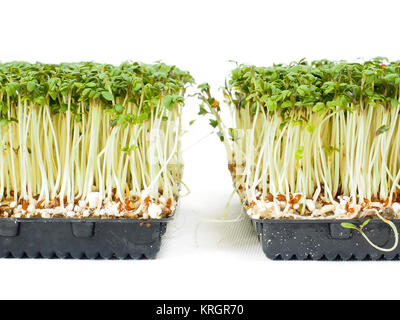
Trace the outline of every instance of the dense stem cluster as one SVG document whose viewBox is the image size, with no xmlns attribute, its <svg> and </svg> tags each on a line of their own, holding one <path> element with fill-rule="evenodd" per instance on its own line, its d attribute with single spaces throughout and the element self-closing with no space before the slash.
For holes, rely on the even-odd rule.
<svg viewBox="0 0 400 320">
<path fill-rule="evenodd" d="M 172 214 L 178 192 L 182 170 L 180 154 L 181 114 L 185 86 L 193 81 L 188 73 L 162 63 L 151 65 L 136 63 L 124 63 L 119 66 L 90 63 L 78 63 L 51 65 L 38 63 L 34 64 L 16 62 L 0 64 L 0 188 L 1 214 L 5 216 L 48 217 L 66 216 L 71 217 L 107 216 L 141 218 L 160 218 Z"/>
<path fill-rule="evenodd" d="M 207 84 L 201 85 L 203 105 L 200 113 L 212 114 L 211 124 L 219 129 L 219 136 L 225 144 L 235 185 L 249 214 L 255 218 L 351 218 L 372 216 L 375 209 L 391 217 L 400 215 L 400 159 L 398 148 L 400 141 L 399 99 L 400 79 L 400 62 L 387 62 L 383 57 L 362 63 L 334 62 L 323 60 L 310 63 L 303 61 L 295 63 L 262 68 L 253 66 L 241 65 L 234 69 L 224 89 L 225 96 L 234 121 L 233 128 L 226 128 L 221 118 L 219 104 L 212 98 Z"/>
</svg>

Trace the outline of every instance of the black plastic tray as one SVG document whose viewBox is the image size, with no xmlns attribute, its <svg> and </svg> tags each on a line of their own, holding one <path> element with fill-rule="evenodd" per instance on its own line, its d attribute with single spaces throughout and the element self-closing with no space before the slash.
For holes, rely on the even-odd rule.
<svg viewBox="0 0 400 320">
<path fill-rule="evenodd" d="M 0 258 L 50 258 L 99 259 L 154 259 L 160 249 L 162 236 L 166 230 L 166 225 L 172 219 L 150 220 L 115 219 L 31 219 L 0 218 Z"/>
<path fill-rule="evenodd" d="M 386 253 L 373 248 L 362 236 L 357 230 L 346 229 L 341 226 L 341 222 L 350 222 L 356 225 L 361 225 L 364 220 L 278 220 L 252 219 L 264 251 L 267 257 L 274 260 L 399 260 L 400 254 L 400 246 L 390 253 Z M 363 230 L 372 241 L 380 247 L 389 248 L 393 246 L 395 240 L 394 233 L 388 225 L 379 220 L 371 220 Z M 392 220 L 396 226 L 400 231 L 400 220 Z"/>
</svg>

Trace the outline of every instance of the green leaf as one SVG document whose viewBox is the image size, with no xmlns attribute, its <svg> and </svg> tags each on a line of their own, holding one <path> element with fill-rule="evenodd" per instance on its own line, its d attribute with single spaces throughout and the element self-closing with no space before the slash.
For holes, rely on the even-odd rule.
<svg viewBox="0 0 400 320">
<path fill-rule="evenodd" d="M 390 129 L 390 126 L 386 125 L 382 125 L 377 131 L 376 134 L 377 136 L 381 134 L 382 134 Z"/>
<path fill-rule="evenodd" d="M 196 120 L 191 120 L 189 123 L 190 126 L 193 125 Z"/>
<path fill-rule="evenodd" d="M 236 139 L 235 130 L 234 128 L 230 128 L 228 129 L 229 135 L 230 136 L 232 141 L 234 141 Z"/>
<path fill-rule="evenodd" d="M 210 118 L 209 123 L 213 128 L 216 128 L 218 125 L 218 121 L 216 120 L 211 119 Z"/>
<path fill-rule="evenodd" d="M 132 88 L 132 92 L 135 93 L 142 89 L 143 85 L 142 83 L 138 83 Z"/>
<path fill-rule="evenodd" d="M 293 120 L 292 124 L 294 128 L 296 126 L 301 126 L 303 124 L 303 120 L 299 119 L 300 120 Z"/>
<path fill-rule="evenodd" d="M 204 90 L 210 90 L 210 87 L 208 83 L 203 83 L 199 85 L 198 88 L 199 89 L 206 91 Z"/>
<path fill-rule="evenodd" d="M 139 116 L 136 117 L 135 121 L 140 123 L 141 122 L 145 121 L 149 119 L 150 119 L 150 113 L 146 112 L 142 112 Z"/>
<path fill-rule="evenodd" d="M 304 147 L 301 147 L 297 149 L 295 155 L 296 160 L 300 161 L 303 157 Z"/>
<path fill-rule="evenodd" d="M 316 103 L 312 109 L 313 112 L 320 112 L 324 111 L 326 106 L 325 105 L 325 104 L 321 102 L 317 102 L 319 103 Z"/>
<path fill-rule="evenodd" d="M 164 99 L 163 104 L 164 102 L 164 106 L 168 109 L 170 109 L 172 104 L 173 104 L 173 97 L 171 95 L 167 95 Z"/>
<path fill-rule="evenodd" d="M 109 101 L 113 101 L 114 97 L 112 93 L 108 91 L 102 91 L 101 94 L 105 100 Z"/>
<path fill-rule="evenodd" d="M 183 97 L 179 95 L 166 95 L 164 99 L 164 105 L 168 110 L 172 110 L 172 108 L 176 106 L 180 103 L 183 103 L 184 101 Z"/>
<path fill-rule="evenodd" d="M 87 88 L 82 91 L 82 96 L 86 96 L 93 90 L 91 88 Z"/>
<path fill-rule="evenodd" d="M 114 107 L 115 112 L 119 114 L 121 114 L 123 112 L 124 108 L 125 107 L 119 104 L 116 104 Z"/>
<path fill-rule="evenodd" d="M 36 86 L 36 82 L 34 81 L 29 81 L 27 84 L 27 88 L 28 92 L 33 92 L 35 90 Z"/>
<path fill-rule="evenodd" d="M 308 122 L 310 123 L 307 123 L 306 127 L 307 131 L 311 133 L 311 134 L 315 131 L 315 127 L 312 123 Z"/>
<path fill-rule="evenodd" d="M 326 107 L 333 111 L 337 110 L 336 109 L 336 103 L 333 101 L 329 101 L 326 103 Z"/>
<path fill-rule="evenodd" d="M 289 108 L 293 106 L 293 103 L 290 101 L 285 101 L 279 106 L 283 109 Z"/>
<path fill-rule="evenodd" d="M 8 109 L 8 107 L 6 103 L 2 102 L 0 102 L 0 111 L 4 113 L 5 114 L 7 113 Z"/>
<path fill-rule="evenodd" d="M 199 115 L 204 115 L 209 113 L 205 108 L 204 104 L 201 104 L 200 106 L 200 110 L 198 114 Z"/>
<path fill-rule="evenodd" d="M 345 222 L 344 222 L 340 224 L 342 225 L 341 226 L 344 228 L 349 229 L 353 229 L 357 230 L 360 228 L 357 228 L 354 224 Z"/>
<path fill-rule="evenodd" d="M 17 90 L 17 88 L 18 84 L 16 83 L 8 83 L 5 89 L 6 89 L 6 93 L 10 96 L 12 96 L 16 94 Z"/>
<path fill-rule="evenodd" d="M 62 104 L 59 109 L 60 114 L 61 113 L 63 113 L 67 112 L 68 108 L 68 105 L 66 104 Z"/>
<path fill-rule="evenodd" d="M 130 146 L 124 146 L 121 150 L 122 152 L 129 153 L 133 151 L 139 147 L 136 145 L 132 145 Z"/>
<path fill-rule="evenodd" d="M 0 126 L 3 127 L 9 123 L 8 119 L 3 118 L 1 119 L 0 120 Z"/>
<path fill-rule="evenodd" d="M 266 106 L 269 111 L 275 111 L 277 108 L 277 102 L 270 99 L 268 99 L 265 103 Z"/>
<path fill-rule="evenodd" d="M 369 219 L 367 220 L 361 224 L 360 228 L 362 229 L 366 226 L 368 225 L 371 220 Z"/>
<path fill-rule="evenodd" d="M 297 89 L 297 93 L 301 96 L 303 97 L 309 94 L 310 90 L 306 85 L 300 85 Z"/>
<path fill-rule="evenodd" d="M 375 75 L 375 71 L 371 70 L 364 70 L 363 73 L 364 74 L 368 76 L 372 76 Z"/>
<path fill-rule="evenodd" d="M 35 103 L 39 105 L 45 105 L 46 103 L 46 98 L 43 96 L 38 96 L 40 97 L 36 97 L 34 100 Z"/>
<path fill-rule="evenodd" d="M 336 147 L 332 146 L 322 146 L 322 149 L 327 152 L 328 156 L 331 156 L 332 155 L 334 151 L 339 152 L 340 152 L 340 149 Z"/>
<path fill-rule="evenodd" d="M 50 97 L 54 100 L 56 100 L 58 96 L 58 93 L 53 91 L 51 92 L 49 92 Z"/>
</svg>

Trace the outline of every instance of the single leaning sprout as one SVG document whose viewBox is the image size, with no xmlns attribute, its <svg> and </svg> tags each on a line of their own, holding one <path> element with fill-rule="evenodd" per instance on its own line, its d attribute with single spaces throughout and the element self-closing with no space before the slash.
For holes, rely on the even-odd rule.
<svg viewBox="0 0 400 320">
<path fill-rule="evenodd" d="M 395 240 L 393 246 L 390 248 L 383 248 L 376 245 L 370 240 L 363 230 L 369 223 L 371 219 L 369 219 L 365 221 L 358 227 L 351 223 L 345 222 L 341 223 L 341 227 L 348 229 L 353 229 L 359 231 L 360 233 L 367 241 L 371 246 L 380 251 L 386 252 L 390 252 L 394 251 L 397 247 L 399 242 L 399 236 L 397 228 L 394 224 L 394 223 L 384 218 L 377 212 L 376 213 L 376 214 L 382 221 L 390 226 L 393 231 L 395 236 Z"/>
</svg>

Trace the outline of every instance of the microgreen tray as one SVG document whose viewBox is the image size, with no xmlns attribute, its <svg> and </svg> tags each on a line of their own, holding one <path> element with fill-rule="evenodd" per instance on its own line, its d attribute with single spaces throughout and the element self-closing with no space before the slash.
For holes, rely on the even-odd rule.
<svg viewBox="0 0 400 320">
<path fill-rule="evenodd" d="M 399 260 L 400 254 L 400 245 L 394 251 L 388 252 L 382 252 L 372 247 L 357 230 L 346 229 L 340 225 L 344 222 L 349 222 L 359 226 L 366 220 L 280 220 L 252 219 L 253 224 L 259 237 L 264 252 L 267 257 L 273 260 Z M 372 242 L 381 247 L 390 248 L 395 244 L 395 237 L 393 232 L 389 226 L 380 220 L 371 220 L 363 230 Z M 398 229 L 400 228 L 400 220 L 392 220 Z"/>
<path fill-rule="evenodd" d="M 151 220 L 116 219 L 26 219 L 0 218 L 0 258 L 42 258 L 105 259 L 154 259 L 160 249 L 162 235 L 165 233 L 167 224 L 171 219 Z"/>
</svg>

